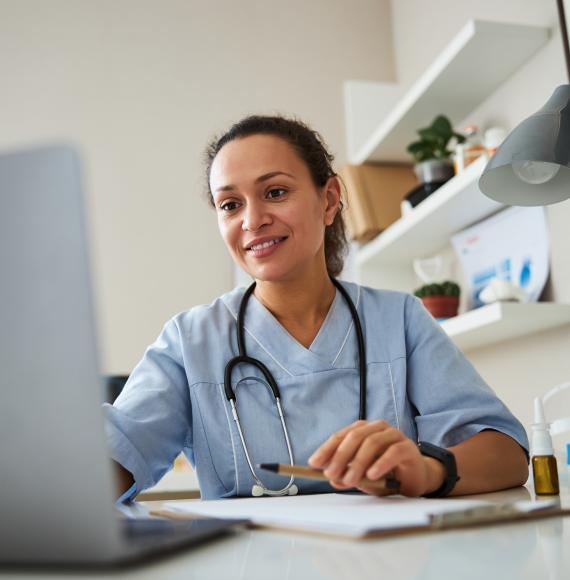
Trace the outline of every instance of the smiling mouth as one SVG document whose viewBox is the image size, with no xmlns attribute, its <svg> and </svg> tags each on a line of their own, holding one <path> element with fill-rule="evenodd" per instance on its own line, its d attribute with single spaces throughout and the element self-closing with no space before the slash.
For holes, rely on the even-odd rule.
<svg viewBox="0 0 570 580">
<path fill-rule="evenodd" d="M 287 235 L 283 237 L 277 237 L 259 244 L 255 244 L 246 248 L 247 252 L 254 255 L 264 254 L 270 249 L 272 249 L 287 239 Z"/>
</svg>

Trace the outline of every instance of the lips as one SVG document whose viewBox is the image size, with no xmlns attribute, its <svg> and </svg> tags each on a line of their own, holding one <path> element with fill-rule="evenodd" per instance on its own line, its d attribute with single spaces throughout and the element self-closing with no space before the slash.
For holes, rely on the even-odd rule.
<svg viewBox="0 0 570 580">
<path fill-rule="evenodd" d="M 270 247 L 285 240 L 287 238 L 285 237 L 276 237 L 258 241 L 255 241 L 246 247 L 247 250 L 255 250 L 253 251 L 259 250 Z"/>
<path fill-rule="evenodd" d="M 273 237 L 267 237 L 256 240 L 249 244 L 245 248 L 248 253 L 257 257 L 268 255 L 274 251 L 279 245 L 287 239 L 287 236 L 277 236 Z"/>
</svg>

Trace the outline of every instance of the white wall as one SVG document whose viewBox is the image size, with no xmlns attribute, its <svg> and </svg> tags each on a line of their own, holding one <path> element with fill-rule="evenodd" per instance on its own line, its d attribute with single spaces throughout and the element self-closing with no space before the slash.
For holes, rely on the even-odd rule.
<svg viewBox="0 0 570 580">
<path fill-rule="evenodd" d="M 214 215 L 203 201 L 202 151 L 209 138 L 245 113 L 279 111 L 298 115 L 322 131 L 341 163 L 345 158 L 342 82 L 347 79 L 412 82 L 470 17 L 540 24 L 556 28 L 555 2 L 543 0 L 357 0 L 224 1 L 151 0 L 0 0 L 0 149 L 63 138 L 78 143 L 84 152 L 102 335 L 104 370 L 115 373 L 128 372 L 169 316 L 194 304 L 207 302 L 231 287 L 232 267 L 217 233 Z M 530 420 L 530 398 L 545 388 L 570 377 L 570 328 L 566 327 L 468 354 L 472 361 L 527 425 Z M 559 39 L 556 31 L 550 43 L 491 97 L 469 119 L 484 125 L 499 123 L 510 127 L 542 105 L 557 84 L 566 82 Z M 566 232 L 570 219 L 570 201 L 548 209 L 552 238 L 552 280 L 549 298 L 570 303 L 570 239 Z"/>
<path fill-rule="evenodd" d="M 554 31 L 549 43 L 479 107 L 465 122 L 474 122 L 484 127 L 498 124 L 510 129 L 545 103 L 556 86 L 567 82 L 558 24 L 555 1 L 541 0 L 469 0 L 392 0 L 392 9 L 395 58 L 398 81 L 407 86 L 414 81 L 453 37 L 469 18 L 505 21 L 548 26 Z M 570 326 L 566 325 L 555 330 L 470 352 L 468 356 L 482 374 L 528 427 L 532 419 L 532 398 L 554 385 L 570 379 Z M 551 240 L 551 281 L 545 297 L 549 300 L 570 303 L 570 238 L 568 231 L 570 220 L 570 200 L 547 208 Z M 547 409 L 552 417 L 563 412 L 570 416 L 570 396 Z"/>
<path fill-rule="evenodd" d="M 79 144 L 84 154 L 91 220 L 105 372 L 127 374 L 170 316 L 195 304 L 207 302 L 232 287 L 232 266 L 218 235 L 214 214 L 203 200 L 202 152 L 209 138 L 245 114 L 276 111 L 298 115 L 320 130 L 342 163 L 344 156 L 342 82 L 348 78 L 394 80 L 389 0 L 288 0 L 209 0 L 0 0 L 0 148 L 63 139 Z"/>
</svg>

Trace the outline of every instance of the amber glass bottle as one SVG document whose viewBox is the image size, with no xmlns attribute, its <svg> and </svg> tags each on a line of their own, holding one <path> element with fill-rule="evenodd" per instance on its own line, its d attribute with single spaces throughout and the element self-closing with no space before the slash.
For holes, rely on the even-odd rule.
<svg viewBox="0 0 570 580">
<path fill-rule="evenodd" d="M 555 455 L 540 455 L 532 457 L 532 465 L 535 493 L 538 495 L 559 495 L 559 482 Z"/>
</svg>

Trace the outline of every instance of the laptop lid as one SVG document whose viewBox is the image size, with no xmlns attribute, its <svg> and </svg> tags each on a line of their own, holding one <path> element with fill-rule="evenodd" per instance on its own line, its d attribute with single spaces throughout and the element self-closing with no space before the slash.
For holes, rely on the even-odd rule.
<svg viewBox="0 0 570 580">
<path fill-rule="evenodd" d="M 104 398 L 103 385 L 98 373 L 79 162 L 76 152 L 71 147 L 55 146 L 0 156 L 0 539 L 0 561 L 94 561 L 110 559 L 121 549 L 121 539 L 114 512 L 114 483 L 105 445 L 101 404 Z"/>
</svg>

